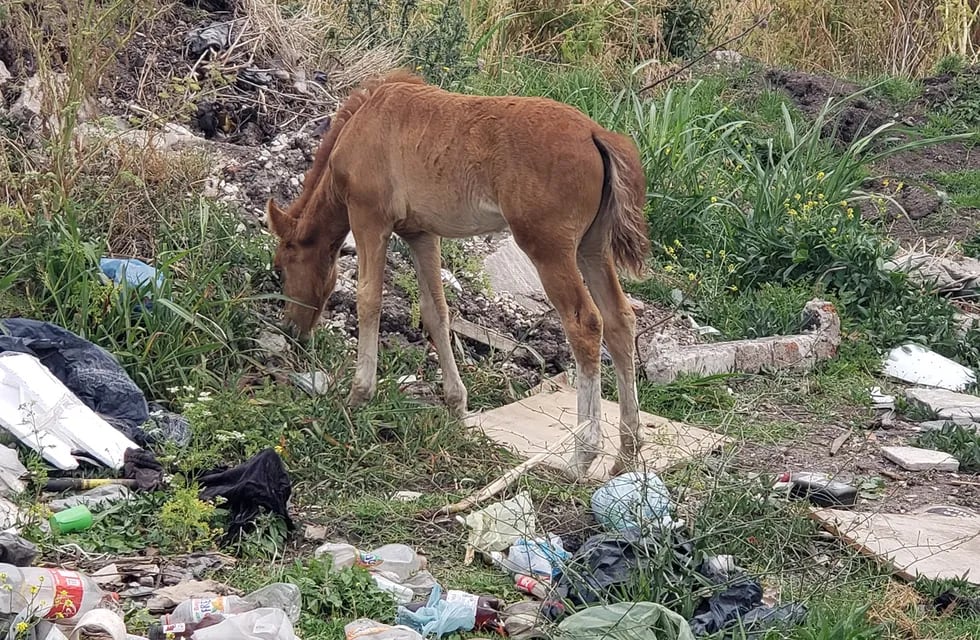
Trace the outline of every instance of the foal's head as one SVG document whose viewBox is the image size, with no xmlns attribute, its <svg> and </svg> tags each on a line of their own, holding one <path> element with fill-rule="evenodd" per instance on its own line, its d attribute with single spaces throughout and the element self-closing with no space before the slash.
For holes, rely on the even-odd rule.
<svg viewBox="0 0 980 640">
<path fill-rule="evenodd" d="M 301 212 L 282 211 L 271 198 L 267 204 L 267 217 L 269 229 L 280 239 L 272 265 L 283 281 L 283 293 L 288 299 L 285 308 L 285 329 L 302 341 L 307 340 L 336 284 L 337 275 L 336 262 L 344 237 L 335 238 L 318 224 L 315 218 L 297 216 Z"/>
</svg>

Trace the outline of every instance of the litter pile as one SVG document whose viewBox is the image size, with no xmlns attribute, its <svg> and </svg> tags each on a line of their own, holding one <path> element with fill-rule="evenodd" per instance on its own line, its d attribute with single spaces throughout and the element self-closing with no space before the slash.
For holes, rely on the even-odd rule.
<svg viewBox="0 0 980 640">
<path fill-rule="evenodd" d="M 346 625 L 347 639 L 420 640 L 466 630 L 526 639 L 559 637 L 582 638 L 608 637 L 609 631 L 629 629 L 631 638 L 689 640 L 740 627 L 756 638 L 776 627 L 797 625 L 805 619 L 808 609 L 800 603 L 764 603 L 762 585 L 739 568 L 731 556 L 702 557 L 695 543 L 687 537 L 683 521 L 673 520 L 668 489 L 654 473 L 630 473 L 613 478 L 593 493 L 592 514 L 603 529 L 572 552 L 564 548 L 560 536 L 537 534 L 534 507 L 526 492 L 458 518 L 469 530 L 468 563 L 478 553 L 489 563 L 513 576 L 515 588 L 529 597 L 509 604 L 493 597 L 443 589 L 426 569 L 425 559 L 405 545 L 386 545 L 367 554 L 347 544 L 327 543 L 316 553 L 331 556 L 336 567 L 360 566 L 370 571 L 379 587 L 393 595 L 399 605 L 393 624 L 358 618 Z M 688 619 L 675 612 L 684 597 L 695 605 Z M 666 581 L 667 589 L 657 588 Z"/>
</svg>

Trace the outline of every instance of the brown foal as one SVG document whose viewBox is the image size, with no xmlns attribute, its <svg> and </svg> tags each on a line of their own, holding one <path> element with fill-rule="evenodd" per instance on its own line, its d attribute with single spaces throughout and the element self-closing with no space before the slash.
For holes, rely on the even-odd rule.
<svg viewBox="0 0 980 640">
<path fill-rule="evenodd" d="M 619 395 L 621 447 L 613 472 L 621 472 L 635 463 L 639 425 L 634 353 L 635 318 L 617 277 L 617 266 L 637 276 L 643 271 L 649 247 L 644 211 L 646 183 L 637 148 L 630 138 L 607 130 L 571 106 L 543 98 L 470 96 L 447 92 L 407 72 L 399 71 L 363 84 L 343 102 L 322 141 L 299 198 L 285 211 L 270 198 L 267 207 L 268 226 L 280 240 L 273 263 L 284 279 L 287 324 L 299 339 L 307 339 L 336 283 L 336 261 L 347 232 L 352 231 L 357 247 L 358 271 L 357 306 L 359 331 L 357 365 L 349 400 L 352 407 L 370 400 L 375 393 L 382 289 L 389 239 L 394 232 L 408 244 L 419 281 L 422 320 L 437 349 L 446 404 L 459 416 L 467 412 L 467 393 L 459 374 L 451 342 L 449 316 L 440 274 L 440 238 L 459 238 L 508 230 L 536 267 L 547 296 L 558 311 L 576 360 L 578 422 L 590 422 L 575 443 L 575 453 L 566 472 L 575 480 L 583 477 L 598 453 L 600 402 L 600 344 L 604 335 L 616 370 Z"/>
</svg>

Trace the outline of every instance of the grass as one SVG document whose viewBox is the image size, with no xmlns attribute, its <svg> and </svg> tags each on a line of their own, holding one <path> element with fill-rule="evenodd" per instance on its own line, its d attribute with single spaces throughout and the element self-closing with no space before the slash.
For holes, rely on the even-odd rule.
<svg viewBox="0 0 980 640">
<path fill-rule="evenodd" d="M 947 194 L 954 205 L 961 207 L 980 209 L 980 171 L 971 170 L 930 174 L 929 179 L 937 183 Z"/>
<path fill-rule="evenodd" d="M 933 615 L 893 596 L 887 570 L 820 535 L 804 504 L 768 497 L 773 469 L 750 468 L 749 454 L 801 441 L 823 425 L 864 427 L 872 417 L 866 390 L 877 381 L 878 348 L 911 339 L 976 363 L 979 336 L 956 337 L 950 303 L 878 268 L 894 248 L 881 230 L 861 217 L 861 207 L 880 208 L 888 194 L 866 193 L 863 186 L 874 161 L 929 143 L 918 138 L 896 147 L 889 129 L 868 131 L 843 148 L 827 141 L 841 105 L 830 105 L 812 122 L 782 92 L 758 89 L 753 66 L 666 84 L 651 95 L 637 95 L 628 62 L 648 45 L 635 40 L 646 3 L 629 15 L 585 2 L 542 23 L 506 17 L 490 2 L 482 16 L 439 2 L 425 5 L 407 26 L 387 12 L 375 37 L 406 35 L 411 61 L 444 84 L 480 93 L 538 95 L 565 101 L 636 139 L 649 180 L 653 275 L 629 288 L 643 299 L 676 304 L 729 339 L 798 332 L 803 303 L 816 296 L 832 300 L 842 314 L 845 338 L 838 358 L 807 374 L 683 378 L 666 385 L 639 383 L 642 410 L 725 433 L 736 441 L 732 448 L 662 474 L 692 527 L 696 556 L 728 553 L 784 599 L 805 601 L 812 614 L 786 638 L 907 638 L 911 624 L 925 637 L 968 638 L 976 622 Z M 325 527 L 328 541 L 344 539 L 366 550 L 393 541 L 418 546 L 443 586 L 519 599 L 508 576 L 488 566 L 463 564 L 466 532 L 456 521 L 419 515 L 481 488 L 518 462 L 514 456 L 457 423 L 442 409 L 405 394 L 395 380 L 411 373 L 439 391 L 438 371 L 421 344 L 381 351 L 378 400 L 356 411 L 346 406 L 354 353 L 342 336 L 320 330 L 311 343 L 271 355 L 256 346 L 259 331 L 273 329 L 280 299 L 270 265 L 271 239 L 244 226 L 235 211 L 199 193 L 212 161 L 205 156 L 126 152 L 102 143 L 79 155 L 65 130 L 28 154 L 29 142 L 4 125 L 0 139 L 0 314 L 45 317 L 111 350 L 147 395 L 189 418 L 194 438 L 186 449 L 164 444 L 155 453 L 175 479 L 169 491 L 139 496 L 101 513 L 92 531 L 46 537 L 37 526 L 44 513 L 36 485 L 17 500 L 32 517 L 23 530 L 51 561 L 64 561 L 74 544 L 89 554 L 133 555 L 149 546 L 166 555 L 218 548 L 228 510 L 196 500 L 195 480 L 216 465 L 235 464 L 271 445 L 281 453 L 293 483 L 292 505 L 301 533 L 306 523 Z M 286 531 L 281 521 L 264 515 L 249 534 L 224 549 L 240 557 L 239 565 L 212 574 L 246 592 L 273 581 L 288 580 L 301 586 L 305 603 L 298 627 L 304 638 L 337 638 L 346 622 L 362 615 L 390 622 L 395 608 L 362 570 L 336 571 L 312 557 L 317 542 Z M 599 530 L 588 513 L 592 485 L 570 485 L 554 472 L 538 468 L 514 487 L 531 495 L 541 527 L 576 545 Z M 105 47 L 78 44 L 95 62 L 74 72 L 68 97 L 79 101 L 136 24 L 127 18 L 125 0 L 104 7 L 107 23 L 94 19 L 100 3 L 84 3 L 90 30 L 104 29 Z M 697 603 L 690 567 L 678 569 L 677 581 L 665 580 L 666 555 L 627 585 L 628 595 L 663 602 L 689 616 Z M 460 365 L 473 410 L 514 401 L 527 390 L 496 361 Z M 135 292 L 99 278 L 98 257 L 128 253 L 148 259 L 166 278 L 163 287 Z M 511 25 L 536 24 L 549 46 L 528 48 L 576 59 L 577 67 L 513 54 L 475 74 L 473 57 L 515 46 Z M 460 242 L 445 242 L 442 263 L 470 288 L 486 287 L 477 264 Z M 933 176 L 958 206 L 976 206 L 976 175 L 960 171 Z M 278 375 L 284 370 L 325 370 L 333 379 L 325 395 L 310 398 Z M 697 15 L 696 3 L 674 3 L 670 23 L 686 49 L 696 51 L 704 20 L 683 21 L 684 5 Z M 876 87 L 879 94 L 898 103 L 917 98 L 919 83 L 895 77 Z M 937 112 L 951 130 L 971 121 L 968 101 Z M 941 432 L 934 444 L 962 451 L 975 444 L 960 433 Z M 372 3 L 348 2 L 347 23 L 368 28 L 364 13 Z M 129 608 L 130 632 L 140 632 L 150 621 L 144 610 Z M 403 503 L 390 498 L 401 489 L 421 492 L 419 502 Z M 628 52 L 611 65 L 612 33 Z M 604 397 L 616 399 L 611 370 L 603 378 Z M 911 597 L 934 595 L 937 585 L 917 584 Z M 45 472 L 34 458 L 27 461 L 39 485 Z M 395 284 L 411 296 L 414 283 L 404 274 Z M 492 43 L 473 26 L 495 24 Z M 285 48 L 271 30 L 262 47 Z M 133 312 L 144 297 L 154 302 L 150 311 Z M 786 35 L 789 25 L 774 22 L 772 29 Z M 309 25 L 319 35 L 324 21 Z"/>
</svg>

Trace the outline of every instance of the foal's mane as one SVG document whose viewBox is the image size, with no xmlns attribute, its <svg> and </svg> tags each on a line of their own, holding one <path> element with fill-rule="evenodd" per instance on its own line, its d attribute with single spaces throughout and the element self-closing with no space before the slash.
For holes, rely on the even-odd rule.
<svg viewBox="0 0 980 640">
<path fill-rule="evenodd" d="M 386 74 L 374 77 L 364 81 L 350 94 L 338 108 L 331 120 L 328 130 L 324 135 L 317 151 L 314 161 L 305 178 L 304 182 L 311 189 L 321 188 L 319 184 L 337 139 L 346 124 L 350 119 L 370 98 L 377 89 L 384 85 L 395 83 L 425 84 L 424 80 L 417 75 L 405 69 L 397 69 Z"/>
</svg>

